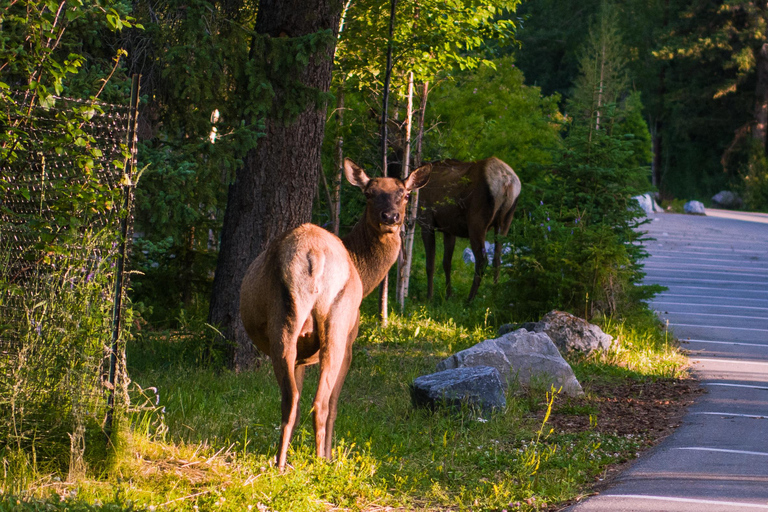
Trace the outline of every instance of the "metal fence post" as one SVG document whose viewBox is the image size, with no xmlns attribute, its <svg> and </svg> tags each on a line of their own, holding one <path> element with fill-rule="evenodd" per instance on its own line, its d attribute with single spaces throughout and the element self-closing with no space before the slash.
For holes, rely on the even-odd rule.
<svg viewBox="0 0 768 512">
<path fill-rule="evenodd" d="M 111 441 L 115 403 L 115 395 L 117 391 L 117 376 L 118 352 L 120 333 L 122 326 L 122 302 L 124 291 L 124 274 L 130 228 L 134 173 L 137 149 L 137 126 L 140 80 L 140 75 L 134 73 L 132 77 L 129 121 L 127 145 L 129 150 L 129 157 L 125 169 L 125 178 L 123 184 L 124 196 L 123 211 L 125 216 L 121 220 L 120 230 L 121 236 L 116 264 L 115 291 L 113 317 L 113 322 L 108 381 L 110 385 L 109 389 L 107 415 L 105 425 L 105 429 L 108 439 Z"/>
</svg>

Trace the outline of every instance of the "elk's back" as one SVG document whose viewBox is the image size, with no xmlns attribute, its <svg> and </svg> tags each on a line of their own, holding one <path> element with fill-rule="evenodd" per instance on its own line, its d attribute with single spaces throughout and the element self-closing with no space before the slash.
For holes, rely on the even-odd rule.
<svg viewBox="0 0 768 512">
<path fill-rule="evenodd" d="M 453 160 L 447 160 L 433 163 L 430 181 L 420 192 L 419 201 L 424 211 L 422 221 L 433 224 L 435 229 L 448 231 L 457 236 L 468 237 L 468 219 L 471 214 L 485 219 L 488 225 L 495 225 L 506 235 L 521 187 L 520 181 L 510 166 L 495 156 L 478 162 L 464 162 Z"/>
<path fill-rule="evenodd" d="M 334 302 L 342 291 L 355 295 L 358 307 L 362 297 L 362 283 L 345 247 L 339 238 L 316 225 L 304 224 L 275 239 L 249 267 L 241 285 L 240 304 L 240 313 L 246 331 L 260 350 L 270 355 L 270 338 L 287 325 L 296 324 L 307 344 L 312 344 L 316 322 L 326 321 L 330 315 Z"/>
</svg>

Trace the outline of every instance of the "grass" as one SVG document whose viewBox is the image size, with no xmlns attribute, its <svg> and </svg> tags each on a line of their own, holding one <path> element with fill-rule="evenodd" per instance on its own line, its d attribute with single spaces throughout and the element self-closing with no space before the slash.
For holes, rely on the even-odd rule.
<svg viewBox="0 0 768 512">
<path fill-rule="evenodd" d="M 463 305 L 471 272 L 456 274 L 456 300 L 437 299 L 431 306 L 414 301 L 404 315 L 391 314 L 389 327 L 381 329 L 374 317 L 375 299 L 365 301 L 360 335 L 354 346 L 353 362 L 341 396 L 335 435 L 335 459 L 331 462 L 314 459 L 310 408 L 317 381 L 317 369 L 309 370 L 301 404 L 302 418 L 289 453 L 290 469 L 282 474 L 273 466 L 279 434 L 279 391 L 268 360 L 252 372 L 236 373 L 206 363 L 204 327 L 192 324 L 186 332 L 146 333 L 129 347 L 128 359 L 133 385 L 132 426 L 128 448 L 111 475 L 94 475 L 75 484 L 58 481 L 52 476 L 38 476 L 21 499 L 3 493 L 0 479 L 0 510 L 279 510 L 308 511 L 338 509 L 361 510 L 405 509 L 434 510 L 544 510 L 581 496 L 608 466 L 633 458 L 650 442 L 647 436 L 607 434 L 593 428 L 568 433 L 553 431 L 547 419 L 559 400 L 559 412 L 595 418 L 595 409 L 588 403 L 565 402 L 542 389 L 508 397 L 507 409 L 481 419 L 471 414 L 413 409 L 408 386 L 418 376 L 433 372 L 437 361 L 494 335 L 498 325 L 511 319 L 491 305 L 498 302 L 498 288 L 485 283 L 472 309 Z M 628 320 L 600 319 L 605 330 L 619 339 L 618 347 L 603 356 L 570 360 L 578 378 L 589 391 L 589 384 L 678 378 L 684 374 L 685 359 L 663 333 L 650 313 L 639 312 Z M 417 279 L 412 289 L 417 300 L 425 288 Z"/>
</svg>

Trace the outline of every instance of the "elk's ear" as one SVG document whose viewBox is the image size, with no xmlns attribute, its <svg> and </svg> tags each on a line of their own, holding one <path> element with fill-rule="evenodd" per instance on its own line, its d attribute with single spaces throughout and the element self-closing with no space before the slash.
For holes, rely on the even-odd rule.
<svg viewBox="0 0 768 512">
<path fill-rule="evenodd" d="M 346 178 L 349 182 L 349 183 L 362 189 L 366 187 L 370 179 L 366 174 L 363 169 L 353 162 L 353 161 L 345 157 L 344 164 L 344 171 Z"/>
<path fill-rule="evenodd" d="M 422 166 L 413 171 L 406 179 L 404 183 L 407 190 L 413 190 L 418 189 L 426 185 L 429 180 L 430 174 L 432 170 L 432 164 L 431 163 Z"/>
</svg>

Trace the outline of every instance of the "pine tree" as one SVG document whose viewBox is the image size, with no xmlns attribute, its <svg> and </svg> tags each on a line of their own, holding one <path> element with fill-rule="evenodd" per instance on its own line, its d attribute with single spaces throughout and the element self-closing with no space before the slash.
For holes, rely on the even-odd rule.
<svg viewBox="0 0 768 512">
<path fill-rule="evenodd" d="M 579 75 L 575 81 L 575 89 L 570 103 L 576 110 L 575 114 L 585 119 L 593 119 L 592 127 L 596 130 L 607 128 L 605 118 L 607 109 L 615 105 L 628 85 L 626 51 L 617 28 L 617 16 L 614 7 L 604 0 L 596 20 L 589 31 L 588 39 L 582 49 L 579 61 Z"/>
</svg>

